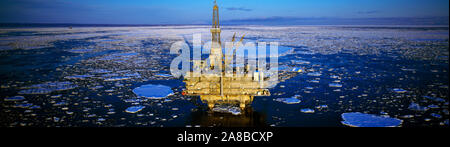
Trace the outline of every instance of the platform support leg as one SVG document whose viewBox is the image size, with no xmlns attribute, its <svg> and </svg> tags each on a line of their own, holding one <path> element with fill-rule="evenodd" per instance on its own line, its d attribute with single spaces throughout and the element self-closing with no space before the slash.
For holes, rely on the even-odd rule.
<svg viewBox="0 0 450 147">
<path fill-rule="evenodd" d="M 214 107 L 214 103 L 213 102 L 209 102 L 208 105 L 208 107 L 211 111 Z"/>
<path fill-rule="evenodd" d="M 244 110 L 246 106 L 247 105 L 243 102 L 240 102 L 240 106 L 239 104 L 241 110 Z"/>
</svg>

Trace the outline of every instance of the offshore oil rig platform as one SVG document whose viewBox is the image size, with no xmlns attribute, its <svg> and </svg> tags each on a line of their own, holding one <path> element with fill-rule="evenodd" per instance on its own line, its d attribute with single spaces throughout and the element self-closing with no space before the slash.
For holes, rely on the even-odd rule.
<svg viewBox="0 0 450 147">
<path fill-rule="evenodd" d="M 181 94 L 188 96 L 199 96 L 202 101 L 207 103 L 209 108 L 212 109 L 217 104 L 236 104 L 243 110 L 246 106 L 252 102 L 255 96 L 270 96 L 269 90 L 264 88 L 270 83 L 264 80 L 264 72 L 258 72 L 258 67 L 256 70 L 250 69 L 250 66 L 246 65 L 235 65 L 233 61 L 236 56 L 237 44 L 234 48 L 232 55 L 226 55 L 222 49 L 221 39 L 220 36 L 221 32 L 219 20 L 219 8 L 215 0 L 214 2 L 213 11 L 212 28 L 210 29 L 212 37 L 211 38 L 212 45 L 210 51 L 209 58 L 205 60 L 193 60 L 193 69 L 199 69 L 210 68 L 207 70 L 217 70 L 220 72 L 214 73 L 201 73 L 189 71 L 187 75 L 192 75 L 185 77 L 184 81 L 186 84 L 186 89 Z M 241 75 L 237 75 L 236 70 L 243 70 L 245 74 Z M 243 43 L 244 35 L 239 42 L 238 44 Z M 235 34 L 232 39 L 233 44 L 235 40 Z M 231 68 L 233 70 L 224 70 L 227 68 Z"/>
</svg>

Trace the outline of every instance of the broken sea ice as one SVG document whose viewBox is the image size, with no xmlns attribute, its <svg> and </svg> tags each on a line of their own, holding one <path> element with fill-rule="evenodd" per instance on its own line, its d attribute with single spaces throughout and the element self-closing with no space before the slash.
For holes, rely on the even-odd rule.
<svg viewBox="0 0 450 147">
<path fill-rule="evenodd" d="M 296 98 L 278 98 L 274 100 L 280 102 L 287 104 L 297 104 L 301 102 L 302 101 Z"/>
<path fill-rule="evenodd" d="M 330 82 L 329 87 L 334 87 L 338 88 L 342 87 L 342 84 L 335 83 L 331 83 Z"/>
<path fill-rule="evenodd" d="M 372 114 L 366 114 L 358 112 L 353 112 L 351 113 L 343 113 L 341 116 L 344 121 L 341 122 L 342 124 L 353 127 L 396 127 L 401 125 L 403 121 L 399 119 L 395 118 L 386 117 L 374 115 Z"/>
<path fill-rule="evenodd" d="M 302 113 L 312 113 L 316 112 L 312 109 L 308 108 L 305 108 L 300 110 Z"/>
<path fill-rule="evenodd" d="M 130 113 L 136 113 L 144 109 L 146 107 L 144 106 L 138 105 L 140 106 L 134 106 L 128 107 L 125 111 L 125 112 Z"/>
<path fill-rule="evenodd" d="M 50 93 L 54 91 L 60 91 L 72 89 L 79 87 L 77 85 L 73 85 L 71 82 L 48 82 L 46 83 L 33 85 L 29 87 L 24 87 L 27 88 L 31 88 L 29 89 L 22 90 L 17 93 L 21 94 L 45 94 Z"/>
<path fill-rule="evenodd" d="M 321 73 L 317 72 L 314 72 L 306 74 L 309 76 L 316 76 L 317 77 L 323 75 Z"/>
<path fill-rule="evenodd" d="M 212 110 L 212 111 L 222 113 L 230 113 L 234 115 L 240 115 L 241 113 L 241 109 L 239 107 L 231 106 L 223 105 L 219 105 L 215 107 Z"/>
<path fill-rule="evenodd" d="M 436 97 L 426 96 L 422 96 L 425 98 L 438 102 L 445 102 L 445 99 Z"/>
<path fill-rule="evenodd" d="M 4 99 L 4 101 L 20 101 L 26 99 L 22 96 L 12 96 L 14 97 L 9 97 Z"/>
<path fill-rule="evenodd" d="M 70 49 L 72 50 L 68 50 L 68 52 L 75 53 L 87 53 L 92 51 L 92 49 Z"/>
<path fill-rule="evenodd" d="M 140 87 L 133 89 L 133 91 L 138 97 L 142 97 L 152 99 L 162 99 L 168 96 L 173 94 L 173 92 L 170 87 L 162 85 L 156 85 L 150 84 L 148 85 L 144 85 Z"/>
<path fill-rule="evenodd" d="M 167 78 L 173 76 L 169 74 L 165 74 L 159 73 L 158 74 L 154 74 L 156 75 L 154 76 L 161 77 Z"/>
<path fill-rule="evenodd" d="M 395 88 L 391 90 L 395 91 L 393 92 L 400 93 L 405 93 L 409 91 L 399 88 Z"/>
<path fill-rule="evenodd" d="M 430 108 L 422 106 L 421 106 L 418 104 L 413 102 L 409 105 L 408 109 L 418 111 L 426 111 Z"/>
</svg>

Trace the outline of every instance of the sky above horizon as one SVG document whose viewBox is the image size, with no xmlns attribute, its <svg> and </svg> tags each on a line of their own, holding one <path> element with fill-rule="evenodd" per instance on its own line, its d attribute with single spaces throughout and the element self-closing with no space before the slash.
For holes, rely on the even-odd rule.
<svg viewBox="0 0 450 147">
<path fill-rule="evenodd" d="M 385 23 L 390 24 L 401 23 L 405 21 L 412 23 L 439 24 L 448 24 L 449 10 L 449 0 L 218 0 L 217 2 L 220 8 L 220 19 L 226 24 L 281 23 L 305 23 L 318 24 L 323 23 L 328 24 L 355 23 L 355 20 L 359 20 L 359 22 L 379 24 Z M 92 24 L 207 24 L 211 23 L 213 0 L 0 0 L 0 23 L 69 23 Z"/>
</svg>

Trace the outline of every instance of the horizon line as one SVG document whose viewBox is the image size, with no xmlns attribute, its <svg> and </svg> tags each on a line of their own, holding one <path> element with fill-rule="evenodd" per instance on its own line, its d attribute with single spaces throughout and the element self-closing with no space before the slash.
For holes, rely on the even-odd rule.
<svg viewBox="0 0 450 147">
<path fill-rule="evenodd" d="M 352 18 L 330 17 L 291 17 L 273 16 L 271 17 L 251 18 L 235 19 L 223 20 L 221 24 L 224 25 L 283 25 L 285 26 L 288 25 L 449 25 L 449 17 L 441 16 L 419 17 L 370 17 Z M 95 23 L 63 22 L 6 22 L 0 22 L 0 27 L 4 27 L 4 25 L 91 25 L 114 26 L 166 26 L 189 25 L 212 25 L 207 21 L 195 23 L 99 23 L 93 22 Z"/>
</svg>

